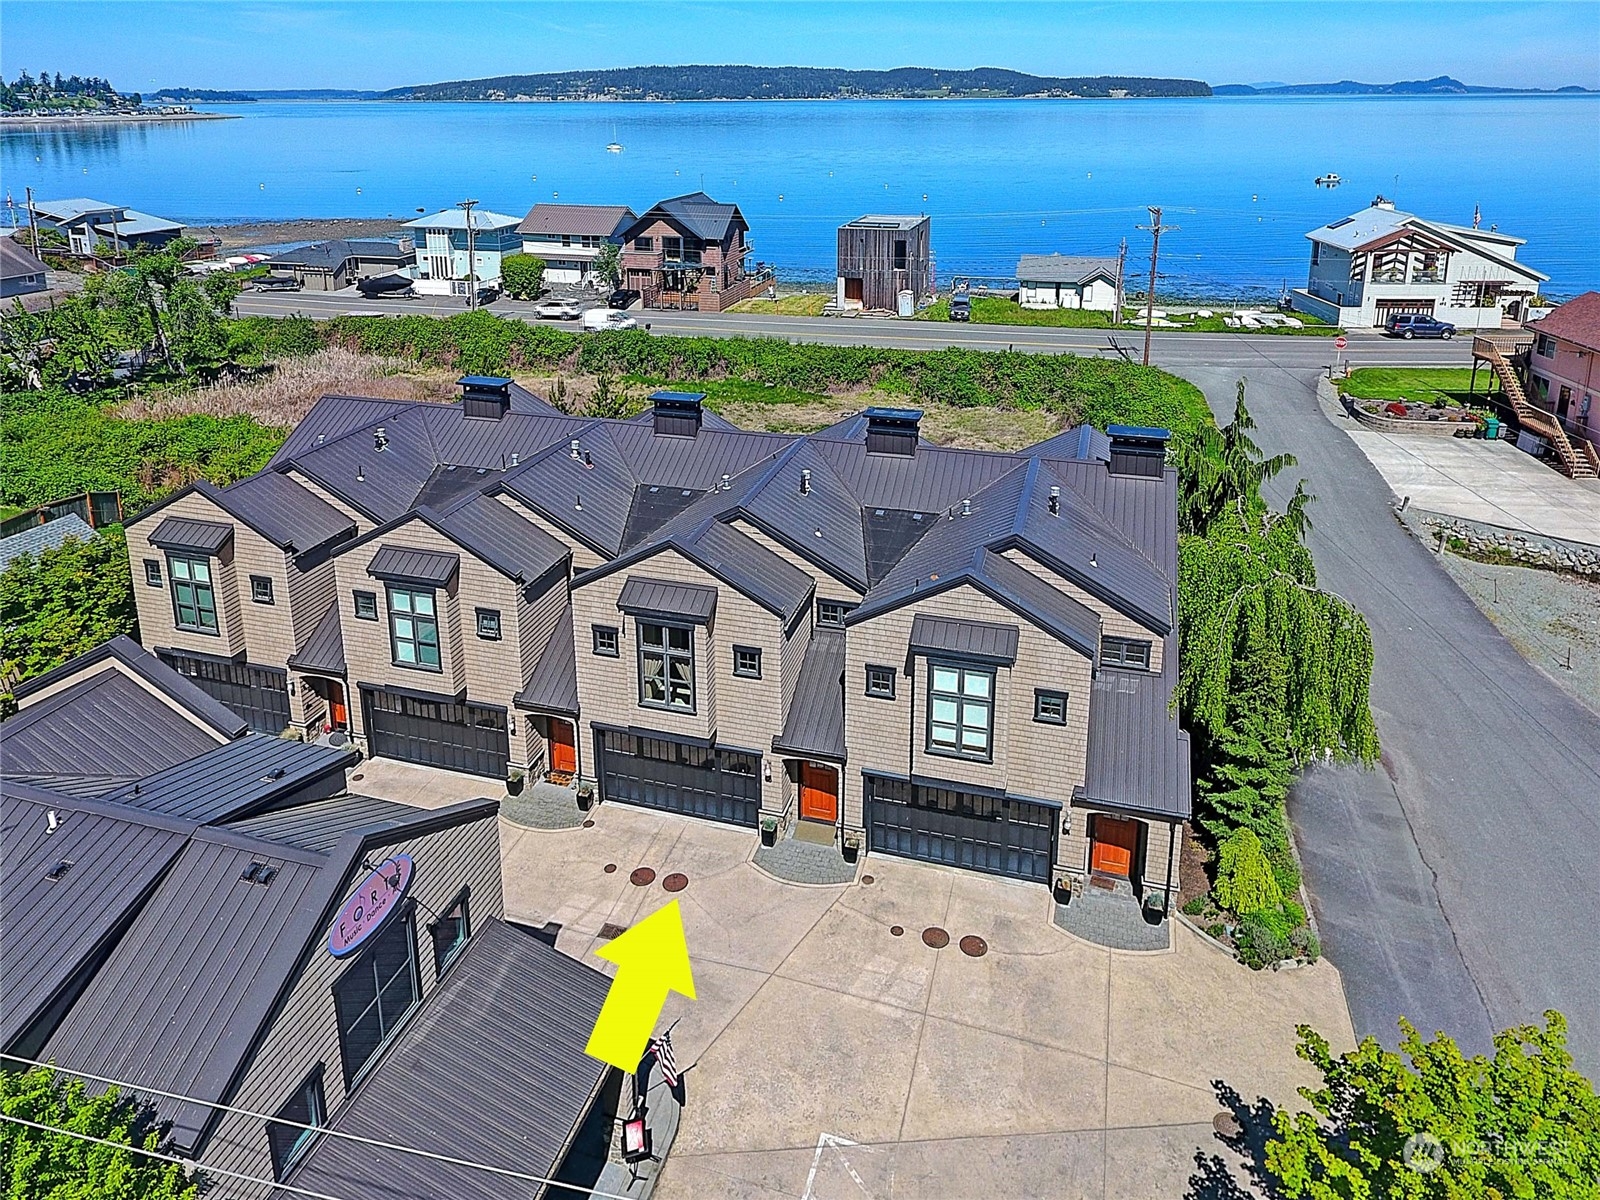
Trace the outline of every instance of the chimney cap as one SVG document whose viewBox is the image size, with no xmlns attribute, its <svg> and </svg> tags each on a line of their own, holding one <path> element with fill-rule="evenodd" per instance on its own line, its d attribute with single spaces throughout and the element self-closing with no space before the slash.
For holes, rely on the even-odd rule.
<svg viewBox="0 0 1600 1200">
<path fill-rule="evenodd" d="M 506 390 L 513 381 L 510 377 L 504 377 L 480 375 L 465 375 L 458 380 L 458 385 L 463 387 L 480 388 L 501 391 Z"/>
</svg>

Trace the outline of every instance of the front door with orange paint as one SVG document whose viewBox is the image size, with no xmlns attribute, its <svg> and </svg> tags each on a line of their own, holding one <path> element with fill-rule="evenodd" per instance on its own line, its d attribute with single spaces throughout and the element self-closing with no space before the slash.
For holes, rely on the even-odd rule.
<svg viewBox="0 0 1600 1200">
<path fill-rule="evenodd" d="M 329 724 L 333 730 L 345 730 L 348 725 L 348 717 L 343 684 L 336 681 L 328 681 Z"/>
<path fill-rule="evenodd" d="M 571 722 L 552 718 L 549 722 L 550 769 L 555 772 L 576 773 L 576 753 L 575 732 Z"/>
<path fill-rule="evenodd" d="M 1138 843 L 1138 823 L 1133 820 L 1097 814 L 1093 818 L 1091 833 L 1091 870 L 1096 873 L 1126 878 L 1130 877 L 1133 859 Z"/>
<path fill-rule="evenodd" d="M 802 819 L 832 823 L 838 820 L 838 772 L 835 768 L 804 762 L 801 765 L 799 815 Z"/>
</svg>

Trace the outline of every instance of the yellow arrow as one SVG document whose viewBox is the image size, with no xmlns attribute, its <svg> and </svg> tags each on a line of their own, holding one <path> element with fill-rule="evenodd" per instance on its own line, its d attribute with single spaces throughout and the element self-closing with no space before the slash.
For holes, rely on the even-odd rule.
<svg viewBox="0 0 1600 1200">
<path fill-rule="evenodd" d="M 586 1048 L 586 1054 L 626 1071 L 636 1071 L 669 992 L 676 992 L 692 1000 L 696 998 L 679 904 L 675 899 L 597 951 L 596 955 L 619 966 Z"/>
</svg>

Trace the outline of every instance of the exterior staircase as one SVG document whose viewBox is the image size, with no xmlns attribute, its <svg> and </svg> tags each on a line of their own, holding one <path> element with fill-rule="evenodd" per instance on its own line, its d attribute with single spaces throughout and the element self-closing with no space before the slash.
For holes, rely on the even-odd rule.
<svg viewBox="0 0 1600 1200">
<path fill-rule="evenodd" d="M 1571 478 L 1600 478 L 1600 457 L 1592 444 L 1582 439 L 1570 439 L 1555 414 L 1539 408 L 1529 402 L 1513 365 L 1502 351 L 1497 338 L 1478 336 L 1474 338 L 1473 357 L 1487 362 L 1498 377 L 1504 394 L 1522 426 L 1545 438 L 1556 451 L 1562 472 Z"/>
</svg>

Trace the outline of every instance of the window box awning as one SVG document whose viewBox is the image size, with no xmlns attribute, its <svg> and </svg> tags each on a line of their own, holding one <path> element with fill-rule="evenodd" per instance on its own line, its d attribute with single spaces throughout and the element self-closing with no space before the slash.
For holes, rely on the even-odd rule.
<svg viewBox="0 0 1600 1200">
<path fill-rule="evenodd" d="M 408 583 L 417 583 L 439 586 L 447 583 L 457 573 L 460 555 L 384 544 L 370 562 L 367 571 L 370 576 L 381 580 Z"/>
<path fill-rule="evenodd" d="M 163 549 L 194 552 L 215 556 L 233 535 L 233 526 L 227 523 L 206 521 L 173 516 L 164 519 L 149 536 L 150 543 Z"/>
<path fill-rule="evenodd" d="M 697 624 L 707 624 L 715 612 L 717 596 L 716 589 L 706 586 L 635 576 L 629 576 L 617 600 L 617 609 L 637 617 L 655 617 Z"/>
<path fill-rule="evenodd" d="M 947 655 L 989 664 L 1012 665 L 1016 661 L 1019 637 L 1018 626 L 922 614 L 914 616 L 909 648 L 913 654 L 930 655 Z"/>
</svg>

